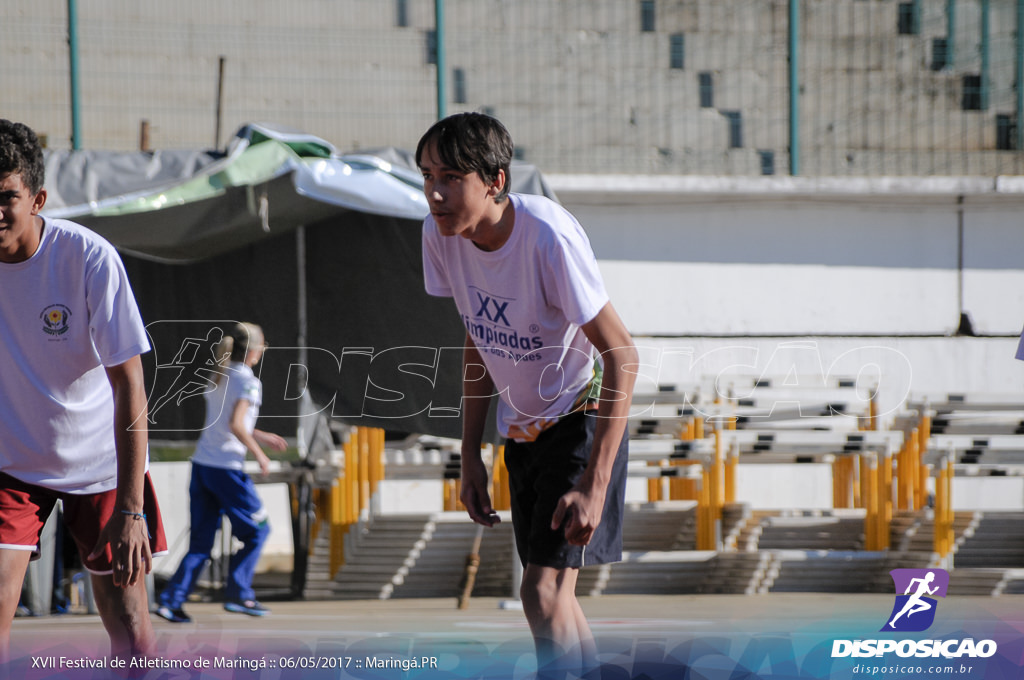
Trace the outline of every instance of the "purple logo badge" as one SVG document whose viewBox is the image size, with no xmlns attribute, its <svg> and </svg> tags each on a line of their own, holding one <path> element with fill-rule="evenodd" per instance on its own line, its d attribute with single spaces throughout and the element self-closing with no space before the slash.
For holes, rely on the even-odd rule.
<svg viewBox="0 0 1024 680">
<path fill-rule="evenodd" d="M 936 597 L 946 597 L 950 576 L 945 570 L 938 568 L 929 569 L 895 569 L 890 572 L 894 582 L 896 593 L 896 600 L 891 614 L 881 631 L 920 632 L 929 628 L 933 623 L 937 606 Z"/>
</svg>

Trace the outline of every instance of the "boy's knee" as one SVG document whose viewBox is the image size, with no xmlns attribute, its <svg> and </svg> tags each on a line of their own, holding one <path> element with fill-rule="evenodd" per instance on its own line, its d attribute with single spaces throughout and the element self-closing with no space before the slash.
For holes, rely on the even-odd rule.
<svg viewBox="0 0 1024 680">
<path fill-rule="evenodd" d="M 524 578 L 520 587 L 520 597 L 525 607 L 529 607 L 533 611 L 543 613 L 550 613 L 554 611 L 560 606 L 560 602 L 566 595 L 557 578 L 552 574 L 531 578 Z"/>
</svg>

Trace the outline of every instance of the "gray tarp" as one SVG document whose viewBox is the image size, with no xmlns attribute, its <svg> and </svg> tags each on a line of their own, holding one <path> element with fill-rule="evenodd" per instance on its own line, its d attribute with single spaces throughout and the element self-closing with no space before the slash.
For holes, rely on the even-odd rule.
<svg viewBox="0 0 1024 680">
<path fill-rule="evenodd" d="M 465 331 L 450 300 L 432 298 L 423 291 L 419 227 L 427 211 L 419 177 L 408 152 L 392 148 L 339 156 L 329 143 L 308 135 L 253 124 L 242 129 L 224 154 L 215 151 L 105 152 L 52 152 L 47 155 L 48 216 L 72 218 L 105 236 L 120 249 L 155 348 L 146 356 L 153 438 L 195 438 L 202 424 L 202 389 L 208 377 L 203 359 L 225 322 L 248 319 L 263 326 L 271 346 L 260 367 L 265 389 L 261 427 L 293 434 L 304 385 L 320 412 L 346 422 L 442 436 L 459 436 L 460 353 L 454 349 L 462 346 Z M 517 163 L 512 167 L 513 191 L 553 195 L 535 167 Z"/>
</svg>

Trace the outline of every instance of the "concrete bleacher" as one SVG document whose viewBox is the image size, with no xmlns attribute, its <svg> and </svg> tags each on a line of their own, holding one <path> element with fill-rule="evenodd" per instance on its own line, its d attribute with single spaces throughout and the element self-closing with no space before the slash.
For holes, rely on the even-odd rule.
<svg viewBox="0 0 1024 680">
<path fill-rule="evenodd" d="M 623 560 L 617 563 L 581 568 L 577 582 L 577 593 L 593 596 L 623 594 L 695 594 L 703 592 L 704 584 L 715 555 L 713 551 L 682 550 L 678 551 L 659 551 L 627 552 L 623 554 Z"/>
<path fill-rule="evenodd" d="M 974 520 L 964 533 L 958 547 L 955 563 L 957 568 L 978 567 L 1024 568 L 1024 513 L 1018 512 L 977 512 Z"/>
<path fill-rule="evenodd" d="M 761 588 L 772 561 L 772 553 L 768 551 L 744 551 L 740 552 L 719 552 L 710 563 L 702 587 L 702 592 L 706 594 L 756 594 L 763 592 Z"/>
<path fill-rule="evenodd" d="M 661 503 L 629 505 L 624 523 L 624 557 L 620 563 L 582 568 L 577 592 L 589 595 L 674 593 L 891 592 L 890 569 L 932 567 L 931 520 L 926 511 L 903 512 L 894 519 L 890 551 L 863 551 L 863 514 L 858 512 L 747 511 L 733 506 L 729 529 L 741 527 L 733 550 L 701 551 L 693 549 L 693 503 Z M 323 578 L 324 567 L 317 568 L 316 554 L 325 548 L 321 542 L 315 547 L 312 571 L 322 573 L 319 579 L 311 575 L 306 597 L 337 599 L 385 599 L 409 597 L 459 597 L 466 558 L 476 530 L 459 512 L 378 518 L 356 530 L 359 536 L 346 551 L 346 561 L 334 579 Z M 1024 593 L 1024 540 L 1019 529 L 1024 513 L 958 513 L 954 525 L 957 541 L 951 585 L 961 594 Z M 484 534 L 474 596 L 514 597 L 512 562 L 514 558 L 510 523 L 506 521 Z"/>
<path fill-rule="evenodd" d="M 307 596 L 343 599 L 387 599 L 399 597 L 455 597 L 459 595 L 467 556 L 472 550 L 476 529 L 461 512 L 399 515 L 381 515 L 352 527 L 345 548 L 345 561 L 334 578 L 329 578 L 325 555 L 328 549 L 325 533 L 316 541 Z M 511 565 L 513 546 L 511 524 L 506 512 L 503 522 L 484 533 L 479 554 L 481 558 L 476 580 L 475 593 L 505 596 L 512 591 Z"/>
<path fill-rule="evenodd" d="M 661 501 L 652 503 L 631 503 L 627 504 L 623 522 L 623 551 L 659 551 L 694 550 L 696 543 L 696 503 L 692 501 Z"/>
<path fill-rule="evenodd" d="M 774 551 L 760 592 L 876 592 L 876 574 L 886 571 L 888 562 L 885 553 L 852 550 L 848 551 L 784 550 Z"/>
<path fill-rule="evenodd" d="M 764 518 L 761 524 L 761 530 L 757 538 L 756 549 L 761 550 L 850 551 L 864 550 L 864 526 L 863 513 L 856 512 L 846 516 L 842 515 L 817 513 L 803 514 L 789 514 Z"/>
<path fill-rule="evenodd" d="M 891 569 L 936 567 L 933 508 L 893 511 L 887 550 L 865 550 L 865 509 L 757 509 L 740 502 L 723 505 L 716 550 L 697 550 L 698 503 L 693 500 L 627 502 L 623 530 L 624 557 L 620 563 L 582 568 L 577 592 L 590 595 L 659 593 L 892 592 Z M 871 414 L 870 400 L 856 383 L 840 379 L 834 384 L 786 391 L 766 380 L 745 384 L 743 389 L 772 390 L 772 412 L 780 417 L 718 430 L 724 450 L 744 464 L 759 465 L 798 461 L 826 462 L 835 456 L 897 452 L 926 413 L 933 424 L 926 450 L 930 456 L 956 451 L 958 468 L 982 469 L 988 460 L 1015 466 L 1017 453 L 1024 449 L 1020 435 L 952 432 L 938 417 L 980 412 L 1003 423 L 1015 416 L 1020 404 L 1008 398 L 954 396 L 944 399 L 910 399 L 887 431 L 850 428 Z M 350 529 L 345 548 L 345 562 L 333 578 L 324 576 L 325 531 L 313 551 L 320 577 L 310 579 L 308 595 L 341 598 L 457 597 L 477 528 L 460 512 L 372 515 Z M 670 460 L 698 469 L 715 455 L 714 416 L 750 408 L 765 409 L 764 402 L 721 402 L 718 386 L 664 386 L 633 401 L 647 413 L 631 419 L 631 475 L 651 478 L 661 471 L 647 462 Z M 1024 512 L 955 511 L 951 555 L 944 563 L 953 573 L 951 584 L 956 593 L 994 595 L 1024 591 Z M 514 596 L 514 550 L 510 521 L 483 533 L 475 595 Z M 426 441 L 412 447 L 407 441 L 384 454 L 393 478 L 420 479 L 444 475 L 457 461 L 457 446 L 451 441 Z M 838 394 L 820 394 L 821 389 L 859 394 L 855 416 L 834 407 Z M 688 422 L 702 413 L 712 423 L 697 439 L 684 440 Z M 833 404 L 826 427 L 808 415 L 807 404 Z"/>
<path fill-rule="evenodd" d="M 1021 528 L 1024 521 L 1024 512 L 979 512 L 974 514 L 958 540 L 954 561 L 955 568 L 951 573 L 950 588 L 961 594 L 996 596 L 1005 593 L 1009 594 L 1024 593 L 1024 532 Z"/>
</svg>

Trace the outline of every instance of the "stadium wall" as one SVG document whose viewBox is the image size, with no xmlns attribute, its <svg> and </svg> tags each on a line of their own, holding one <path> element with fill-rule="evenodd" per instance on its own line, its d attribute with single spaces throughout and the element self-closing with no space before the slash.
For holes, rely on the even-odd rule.
<svg viewBox="0 0 1024 680">
<path fill-rule="evenodd" d="M 650 382 L 687 384 L 728 370 L 775 377 L 786 374 L 836 376 L 878 372 L 881 412 L 895 414 L 911 392 L 1024 393 L 1024 363 L 1012 359 L 1024 319 L 1024 272 L 1018 260 L 1024 246 L 1020 217 L 1024 212 L 1024 182 L 1019 178 L 752 178 L 547 175 L 552 188 L 587 229 L 614 304 L 644 352 Z"/>
<path fill-rule="evenodd" d="M 648 177 L 616 175 L 546 176 L 562 203 L 583 223 L 602 266 L 612 298 L 633 334 L 644 336 L 788 336 L 947 337 L 959 331 L 963 313 L 969 317 L 974 334 L 981 336 L 1018 335 L 1024 318 L 1024 275 L 1017 254 L 1024 251 L 1024 234 L 1019 227 L 1024 204 L 1024 181 L 1020 178 L 815 178 Z"/>
</svg>

